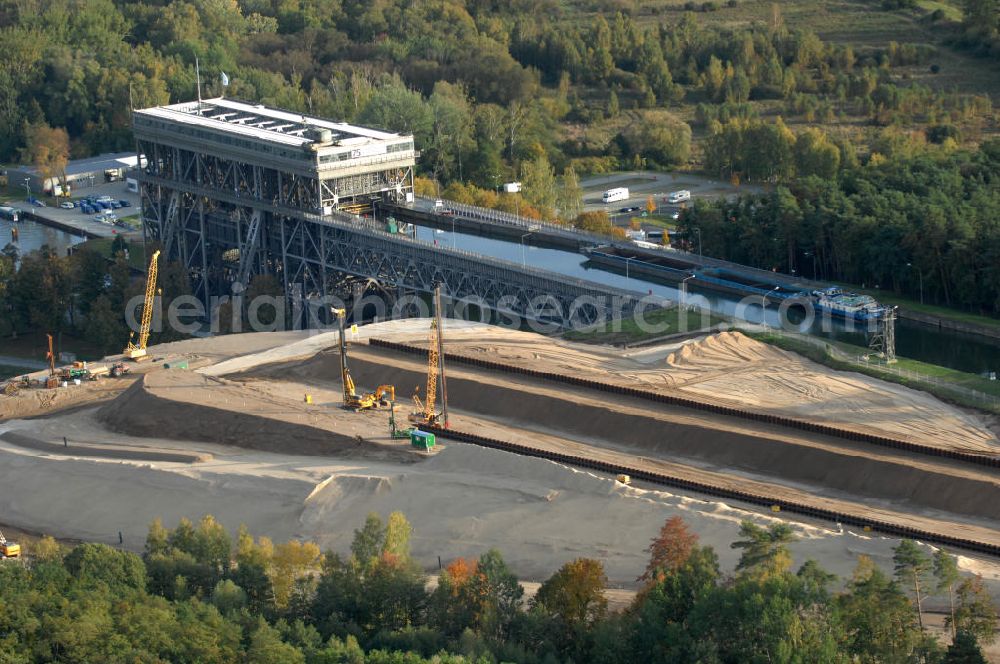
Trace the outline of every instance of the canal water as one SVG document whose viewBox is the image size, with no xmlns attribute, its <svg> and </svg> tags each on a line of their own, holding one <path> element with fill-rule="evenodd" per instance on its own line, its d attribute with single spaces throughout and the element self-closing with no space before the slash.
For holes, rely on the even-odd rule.
<svg viewBox="0 0 1000 664">
<path fill-rule="evenodd" d="M 25 220 L 16 223 L 6 220 L 0 220 L 0 250 L 4 249 L 9 243 L 18 248 L 20 254 L 24 255 L 40 248 L 45 245 L 50 245 L 60 256 L 65 256 L 70 247 L 85 241 L 84 237 L 78 236 L 31 221 Z M 13 229 L 17 230 L 18 238 L 15 243 L 13 236 Z"/>
<path fill-rule="evenodd" d="M 447 247 L 452 247 L 637 292 L 651 294 L 674 300 L 681 300 L 678 286 L 648 280 L 640 275 L 629 274 L 589 263 L 584 255 L 565 250 L 547 248 L 462 233 L 416 226 L 417 239 Z M 896 326 L 896 341 L 897 355 L 977 374 L 1000 373 L 1000 345 L 980 336 L 938 330 L 899 319 Z M 862 346 L 866 345 L 864 330 L 860 323 L 853 327 L 838 319 L 805 321 L 793 311 L 785 318 L 776 306 L 769 306 L 764 313 L 767 324 L 834 339 Z M 699 291 L 694 280 L 688 281 L 686 300 L 690 305 L 709 308 L 714 312 L 755 323 L 762 322 L 760 297 L 752 296 L 741 299 L 712 291 Z"/>
</svg>

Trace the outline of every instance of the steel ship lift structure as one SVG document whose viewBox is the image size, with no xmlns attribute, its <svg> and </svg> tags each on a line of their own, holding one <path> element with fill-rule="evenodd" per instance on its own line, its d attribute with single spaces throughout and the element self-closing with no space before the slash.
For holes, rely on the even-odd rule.
<svg viewBox="0 0 1000 664">
<path fill-rule="evenodd" d="M 208 309 L 213 297 L 232 294 L 234 283 L 246 287 L 254 275 L 275 275 L 289 297 L 302 297 L 305 302 L 343 293 L 345 283 L 377 283 L 388 292 L 432 292 L 439 282 L 450 298 L 474 302 L 494 311 L 562 325 L 595 323 L 607 316 L 627 315 L 637 303 L 633 293 L 448 248 L 436 247 L 385 232 L 375 221 L 348 213 L 370 209 L 375 202 L 399 204 L 413 199 L 413 173 L 417 156 L 411 136 L 340 123 L 252 104 L 220 98 L 133 111 L 133 123 L 139 157 L 138 179 L 145 238 L 161 244 L 164 261 L 179 261 L 188 274 L 193 292 Z"/>
</svg>

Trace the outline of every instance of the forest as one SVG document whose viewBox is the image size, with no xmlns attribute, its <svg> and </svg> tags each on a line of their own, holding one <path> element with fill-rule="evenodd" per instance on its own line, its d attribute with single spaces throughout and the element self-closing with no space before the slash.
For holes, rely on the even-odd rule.
<svg viewBox="0 0 1000 664">
<path fill-rule="evenodd" d="M 892 576 L 862 555 L 850 579 L 838 579 L 809 559 L 795 568 L 788 546 L 796 537 L 787 523 L 764 527 L 745 520 L 732 547 L 741 553 L 734 574 L 722 574 L 715 550 L 700 543 L 680 517 L 670 517 L 648 547 L 649 562 L 634 600 L 621 611 L 610 610 L 604 593 L 608 583 L 601 561 L 582 557 L 565 563 L 529 598 L 498 550 L 450 561 L 432 585 L 409 551 L 412 528 L 403 514 L 395 511 L 385 519 L 373 512 L 355 533 L 349 553 L 323 552 L 312 542 L 276 543 L 240 528 L 235 539 L 209 515 L 195 524 L 185 519 L 169 530 L 158 519 L 150 525 L 142 556 L 92 542 L 69 548 L 46 536 L 30 549 L 27 561 L 0 564 L 0 661 L 5 663 L 54 662 L 132 662 L 288 664 L 444 664 L 509 662 L 551 664 L 563 662 L 628 663 L 651 661 L 719 663 L 776 662 L 891 662 L 962 663 L 985 662 L 980 646 L 994 641 L 997 613 L 981 578 L 960 573 L 953 557 L 942 549 L 931 555 L 913 541 L 903 540 L 894 549 Z M 931 600 L 948 607 L 944 625 L 952 643 L 946 647 L 926 629 L 925 604 Z"/>
</svg>

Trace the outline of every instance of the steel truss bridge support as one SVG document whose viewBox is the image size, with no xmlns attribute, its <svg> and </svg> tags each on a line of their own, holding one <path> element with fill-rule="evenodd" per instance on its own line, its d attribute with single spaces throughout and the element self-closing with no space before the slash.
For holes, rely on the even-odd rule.
<svg viewBox="0 0 1000 664">
<path fill-rule="evenodd" d="M 384 232 L 377 227 L 340 214 L 316 215 L 283 203 L 236 191 L 202 185 L 164 170 L 154 174 L 148 167 L 140 176 L 143 215 L 150 237 L 172 248 L 165 258 L 180 261 L 190 276 L 194 293 L 209 309 L 213 296 L 229 294 L 230 284 L 258 274 L 275 274 L 284 285 L 287 298 L 304 297 L 306 305 L 334 295 L 345 274 L 377 282 L 388 291 L 414 291 L 430 293 L 439 282 L 449 298 L 510 319 L 534 320 L 565 327 L 573 325 L 588 325 L 632 314 L 641 297 L 635 293 L 493 259 L 476 254 L 443 248 Z M 233 249 L 238 251 L 238 263 L 232 261 Z"/>
</svg>

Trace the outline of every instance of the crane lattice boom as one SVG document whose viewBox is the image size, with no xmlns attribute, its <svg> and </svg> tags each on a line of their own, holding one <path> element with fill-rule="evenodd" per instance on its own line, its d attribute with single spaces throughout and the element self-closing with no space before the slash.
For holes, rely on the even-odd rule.
<svg viewBox="0 0 1000 664">
<path fill-rule="evenodd" d="M 158 258 L 161 252 L 158 250 L 153 253 L 148 270 L 139 337 L 137 345 L 133 343 L 131 337 L 124 352 L 130 357 L 134 359 L 146 356 L 146 347 L 150 331 L 158 270 Z"/>
</svg>

